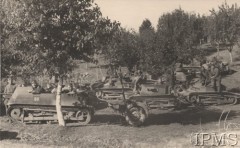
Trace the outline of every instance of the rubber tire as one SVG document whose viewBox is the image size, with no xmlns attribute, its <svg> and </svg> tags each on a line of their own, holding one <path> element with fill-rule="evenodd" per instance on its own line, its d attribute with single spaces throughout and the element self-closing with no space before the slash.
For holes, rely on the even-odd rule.
<svg viewBox="0 0 240 148">
<path fill-rule="evenodd" d="M 80 109 L 76 114 L 76 119 L 78 115 L 78 114 L 82 112 L 83 111 L 85 111 L 86 114 L 87 112 L 86 117 L 87 117 L 84 121 L 78 120 L 79 125 L 86 125 L 91 121 L 93 113 L 92 115 L 92 113 L 93 112 L 88 109 Z"/>
<path fill-rule="evenodd" d="M 139 126 L 143 124 L 145 121 L 147 117 L 147 115 L 145 111 L 142 107 L 138 106 L 133 106 L 132 108 L 128 109 L 126 115 L 125 114 L 125 119 L 129 125 L 135 126 Z M 140 114 L 140 118 L 138 118 L 138 119 L 134 117 L 132 113 L 133 113 L 136 112 Z"/>
</svg>

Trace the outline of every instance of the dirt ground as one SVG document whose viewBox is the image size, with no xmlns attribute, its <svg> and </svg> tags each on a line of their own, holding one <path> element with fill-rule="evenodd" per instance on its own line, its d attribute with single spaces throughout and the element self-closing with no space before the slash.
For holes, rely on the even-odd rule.
<svg viewBox="0 0 240 148">
<path fill-rule="evenodd" d="M 212 106 L 198 109 L 194 107 L 179 111 L 153 111 L 145 124 L 140 127 L 132 127 L 126 124 L 121 116 L 109 109 L 105 109 L 97 112 L 90 124 L 85 126 L 68 125 L 65 127 L 60 127 L 56 124 L 24 124 L 20 122 L 9 122 L 7 117 L 5 116 L 0 117 L 0 148 L 9 147 L 20 147 L 24 148 L 33 147 L 84 147 L 110 147 L 114 148 L 119 147 L 138 147 L 143 148 L 148 147 L 152 148 L 156 147 L 167 148 L 171 147 L 178 148 L 183 148 L 194 147 L 194 143 L 191 142 L 191 138 L 194 133 L 202 132 L 209 133 L 217 133 L 226 132 L 240 133 L 240 104 L 236 105 Z M 235 47 L 234 52 L 234 62 L 230 67 L 234 70 L 233 74 L 228 76 L 223 79 L 223 84 L 226 85 L 229 90 L 233 89 L 238 90 L 240 86 L 240 54 L 236 52 L 240 49 Z M 228 55 L 227 51 L 221 51 L 220 55 L 227 59 Z M 240 147 L 240 134 L 238 134 L 236 147 Z M 221 120 L 219 120 L 222 113 L 223 113 Z M 213 146 L 205 146 L 209 148 Z"/>
</svg>

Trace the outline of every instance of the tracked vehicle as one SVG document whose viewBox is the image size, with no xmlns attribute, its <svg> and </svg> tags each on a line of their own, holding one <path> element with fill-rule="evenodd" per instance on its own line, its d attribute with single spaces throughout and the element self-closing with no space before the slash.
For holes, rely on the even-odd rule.
<svg viewBox="0 0 240 148">
<path fill-rule="evenodd" d="M 178 99 L 186 103 L 196 105 L 218 105 L 223 105 L 227 104 L 230 105 L 234 105 L 239 103 L 240 95 L 239 93 L 228 92 L 228 91 L 217 92 L 211 87 L 213 86 L 200 86 L 200 84 L 195 84 L 198 86 L 193 86 L 186 90 L 181 90 L 183 91 L 178 92 Z"/>
<path fill-rule="evenodd" d="M 238 103 L 240 98 L 240 94 L 224 91 L 220 93 L 219 92 L 215 92 L 212 88 L 208 87 L 192 87 L 186 91 L 180 90 L 182 88 L 176 85 L 176 90 L 174 90 L 170 93 L 166 91 L 166 85 L 162 83 L 158 84 L 151 83 L 141 84 L 141 89 L 140 94 L 134 94 L 132 89 L 126 88 L 121 89 L 111 88 L 105 89 L 107 88 L 99 89 L 97 92 L 97 97 L 101 100 L 107 102 L 111 108 L 120 112 L 125 118 L 127 122 L 131 125 L 138 126 L 144 123 L 148 117 L 150 111 L 155 109 L 160 110 L 170 110 L 181 109 L 185 108 L 189 106 L 210 105 L 218 104 L 219 105 L 234 105 Z"/>
<path fill-rule="evenodd" d="M 28 92 L 28 90 L 31 90 L 31 87 L 17 87 L 15 91 L 8 102 L 7 107 L 7 114 L 11 119 L 20 120 L 27 123 L 30 122 L 30 123 L 47 122 L 52 122 L 57 121 L 56 106 L 56 94 L 48 93 L 33 94 Z M 94 113 L 93 101 L 91 100 L 85 92 L 73 94 L 67 93 L 61 93 L 61 100 L 62 110 L 64 118 L 67 122 L 76 122 L 83 125 L 89 123 Z"/>
</svg>

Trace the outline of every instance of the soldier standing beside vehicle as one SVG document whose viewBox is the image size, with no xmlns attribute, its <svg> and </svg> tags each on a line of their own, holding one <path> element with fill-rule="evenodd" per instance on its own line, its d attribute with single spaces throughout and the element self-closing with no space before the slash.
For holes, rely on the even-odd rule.
<svg viewBox="0 0 240 148">
<path fill-rule="evenodd" d="M 209 67 L 206 61 L 203 61 L 201 64 L 201 82 L 202 86 L 205 86 L 209 84 L 210 83 L 210 79 L 208 78 L 210 78 L 209 73 Z"/>
<path fill-rule="evenodd" d="M 16 85 L 14 84 L 13 83 L 12 78 L 8 78 L 8 83 L 5 88 L 4 90 L 4 94 L 3 98 L 4 96 L 4 101 L 5 109 L 7 109 L 6 105 L 7 105 L 9 98 L 10 100 L 11 95 L 15 90 L 16 89 Z"/>
<path fill-rule="evenodd" d="M 166 78 L 166 85 L 165 94 L 171 94 L 171 91 L 175 88 L 173 88 L 175 84 L 175 74 L 173 68 L 169 68 L 167 71 Z"/>
<path fill-rule="evenodd" d="M 213 85 L 214 90 L 218 92 L 221 92 L 221 78 L 222 80 L 221 71 L 219 65 L 219 64 L 216 58 L 215 59 L 214 57 L 212 66 L 211 71 L 211 77 Z"/>
<path fill-rule="evenodd" d="M 134 87 L 133 92 L 136 92 L 134 93 L 139 94 L 141 89 L 141 84 L 142 78 L 143 76 L 141 71 L 139 70 L 137 71 L 136 71 L 134 75 L 136 75 L 134 77 L 133 84 L 134 82 Z"/>
</svg>

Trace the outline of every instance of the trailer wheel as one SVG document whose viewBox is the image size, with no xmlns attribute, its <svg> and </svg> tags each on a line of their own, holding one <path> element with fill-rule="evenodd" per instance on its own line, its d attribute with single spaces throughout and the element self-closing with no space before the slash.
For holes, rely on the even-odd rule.
<svg viewBox="0 0 240 148">
<path fill-rule="evenodd" d="M 91 111 L 88 109 L 80 109 L 76 114 L 76 116 L 77 120 L 80 125 L 85 125 L 89 123 L 91 121 L 92 115 Z"/>
<path fill-rule="evenodd" d="M 194 103 L 195 104 L 199 102 L 199 97 L 196 95 L 192 95 L 194 96 L 189 97 L 189 102 Z"/>
<path fill-rule="evenodd" d="M 125 118 L 128 123 L 129 124 L 133 126 L 141 126 L 139 125 L 143 124 L 147 117 L 147 115 L 145 111 L 142 107 L 138 106 L 135 106 L 127 110 L 127 114 L 126 114 Z"/>
</svg>

